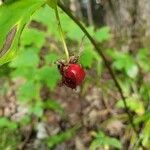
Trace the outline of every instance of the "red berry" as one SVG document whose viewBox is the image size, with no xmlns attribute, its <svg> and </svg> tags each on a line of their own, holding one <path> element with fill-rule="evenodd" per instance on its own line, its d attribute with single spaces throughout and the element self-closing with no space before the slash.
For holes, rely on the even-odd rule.
<svg viewBox="0 0 150 150">
<path fill-rule="evenodd" d="M 62 79 L 64 84 L 69 87 L 73 89 L 77 87 L 76 86 L 81 84 L 85 77 L 85 72 L 81 65 L 77 64 L 68 64 L 68 66 L 66 66 L 62 75 Z"/>
</svg>

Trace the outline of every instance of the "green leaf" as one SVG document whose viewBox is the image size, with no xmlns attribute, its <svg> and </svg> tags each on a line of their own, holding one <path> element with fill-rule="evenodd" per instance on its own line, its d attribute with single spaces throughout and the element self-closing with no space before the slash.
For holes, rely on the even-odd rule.
<svg viewBox="0 0 150 150">
<path fill-rule="evenodd" d="M 91 144 L 90 143 L 90 148 L 88 149 L 92 150 L 96 150 L 102 146 L 102 144 L 100 140 L 93 140 Z"/>
<path fill-rule="evenodd" d="M 47 0 L 48 5 L 52 8 L 55 9 L 56 9 L 57 5 L 57 0 Z"/>
<path fill-rule="evenodd" d="M 131 54 L 126 53 L 122 53 L 115 50 L 116 51 L 110 50 L 109 50 L 108 54 L 114 59 L 113 66 L 115 68 L 118 70 L 124 70 L 127 75 L 131 78 L 135 78 L 137 76 L 138 72 L 138 68 L 133 57 L 131 56 L 129 55 Z"/>
<path fill-rule="evenodd" d="M 19 131 L 20 130 L 14 129 L 16 130 L 9 129 L 11 128 L 4 128 L 0 130 L 0 149 L 3 150 L 17 150 L 18 148 L 18 146 L 21 141 L 21 135 Z"/>
<path fill-rule="evenodd" d="M 84 35 L 80 28 L 64 13 L 62 11 L 60 14 L 60 20 L 62 20 L 61 22 L 62 28 L 65 34 L 65 36 L 74 41 L 76 41 L 80 42 Z"/>
<path fill-rule="evenodd" d="M 15 56 L 18 49 L 18 44 L 20 37 L 20 36 L 25 25 L 29 20 L 31 15 L 42 5 L 46 2 L 43 0 L 18 0 L 14 2 L 7 5 L 8 4 L 4 4 L 0 6 L 0 19 L 1 17 L 0 26 L 0 31 L 2 31 L 0 34 L 0 64 L 3 64 L 9 61 Z"/>
<path fill-rule="evenodd" d="M 62 143 L 63 142 L 72 138 L 75 134 L 79 127 L 77 126 L 76 126 L 72 128 L 67 130 L 68 131 L 63 132 L 53 136 L 49 137 L 46 142 L 47 142 L 49 148 L 52 148 L 58 144 Z"/>
<path fill-rule="evenodd" d="M 102 147 L 102 148 L 106 146 L 110 146 L 114 148 L 121 149 L 122 146 L 119 140 L 118 139 L 107 136 L 101 131 L 97 132 L 99 133 L 94 133 L 96 134 L 95 138 L 90 145 L 90 150 L 98 150 L 96 149 L 101 147 Z"/>
<path fill-rule="evenodd" d="M 15 69 L 13 68 L 14 69 L 12 73 L 11 74 L 12 78 L 14 78 L 19 77 L 24 78 L 28 80 L 36 80 L 36 76 L 38 80 L 37 69 L 38 68 L 30 67 L 20 67 Z"/>
<path fill-rule="evenodd" d="M 94 58 L 93 54 L 91 50 L 85 50 L 82 54 L 80 58 L 80 63 L 85 67 L 91 68 L 92 65 L 94 60 L 93 58 Z"/>
<path fill-rule="evenodd" d="M 106 146 L 107 144 L 115 148 L 121 149 L 122 146 L 121 145 L 120 141 L 118 139 L 110 137 L 106 137 L 105 140 Z"/>
<path fill-rule="evenodd" d="M 143 100 L 149 102 L 150 94 L 150 86 L 149 82 L 145 81 L 141 86 L 140 89 L 140 93 L 142 97 Z"/>
<path fill-rule="evenodd" d="M 42 117 L 44 109 L 43 111 L 43 103 L 40 101 L 35 101 L 35 103 L 31 106 L 29 111 L 31 111 L 29 112 L 37 116 L 38 117 Z"/>
<path fill-rule="evenodd" d="M 25 101 L 30 101 L 34 98 L 36 98 L 38 92 L 39 92 L 37 87 L 33 81 L 27 81 L 26 83 L 22 85 L 18 91 L 18 96 L 19 100 L 23 101 L 27 102 Z"/>
<path fill-rule="evenodd" d="M 51 31 L 49 32 L 52 33 L 52 31 L 57 32 L 54 30 L 57 30 L 57 26 L 53 25 L 56 24 L 56 20 L 55 17 L 56 19 L 54 11 L 50 10 L 52 9 L 46 5 L 43 7 L 42 7 L 37 11 L 33 14 L 32 19 L 33 20 L 34 20 L 41 23 L 49 28 L 47 29 Z"/>
<path fill-rule="evenodd" d="M 47 101 L 43 103 L 43 108 L 46 109 L 44 108 L 49 109 L 50 109 L 57 112 L 61 114 L 64 113 L 64 110 L 59 103 L 55 100 L 45 100 Z"/>
<path fill-rule="evenodd" d="M 135 112 L 139 115 L 143 115 L 145 112 L 144 106 L 143 102 L 139 100 L 136 96 L 131 96 L 133 97 L 130 97 L 126 99 L 127 105 L 129 108 L 131 110 Z M 124 108 L 124 105 L 122 100 L 119 100 L 116 105 L 118 108 Z"/>
<path fill-rule="evenodd" d="M 145 126 L 143 130 L 143 142 L 142 140 L 143 145 L 149 149 L 150 147 L 150 118 L 146 123 L 145 121 Z"/>
<path fill-rule="evenodd" d="M 39 51 L 40 49 L 43 45 L 45 40 L 45 34 L 42 32 L 36 29 L 32 28 L 28 29 L 27 27 L 23 32 L 21 38 L 21 45 L 24 46 L 31 46 L 31 45 L 38 48 Z"/>
<path fill-rule="evenodd" d="M 80 59 L 80 63 L 85 67 L 91 68 L 92 64 L 93 64 L 94 60 L 98 60 L 99 58 L 96 52 L 90 47 L 86 47 L 82 54 L 81 55 Z"/>
<path fill-rule="evenodd" d="M 19 123 L 21 126 L 25 126 L 31 123 L 31 121 L 32 117 L 28 115 L 23 116 L 19 121 Z"/>
<path fill-rule="evenodd" d="M 39 58 L 37 53 L 36 55 L 36 52 L 31 49 L 26 50 L 28 49 L 21 51 L 17 57 L 15 57 L 15 59 L 11 62 L 10 66 L 16 68 L 33 67 L 37 67 L 39 63 Z"/>
<path fill-rule="evenodd" d="M 95 36 L 96 40 L 100 41 L 101 42 L 108 40 L 111 38 L 110 29 L 110 28 L 106 26 L 107 27 L 103 27 L 101 28 L 96 31 Z"/>
<path fill-rule="evenodd" d="M 136 64 L 132 64 L 125 67 L 125 68 L 127 75 L 131 78 L 135 78 L 137 76 L 138 72 L 138 68 Z"/>
<path fill-rule="evenodd" d="M 149 120 L 150 116 L 150 112 L 145 112 L 143 115 L 135 117 L 134 120 L 135 125 L 139 125 L 140 123 L 145 122 L 148 120 Z"/>
<path fill-rule="evenodd" d="M 47 64 L 52 64 L 57 63 L 55 62 L 59 59 L 58 54 L 54 53 L 49 53 L 51 54 L 47 54 L 45 57 L 45 60 Z"/>
<path fill-rule="evenodd" d="M 147 72 L 150 71 L 150 63 L 149 59 L 150 57 L 150 53 L 148 49 L 142 48 L 141 50 L 140 48 L 137 54 L 137 62 L 141 68 L 143 70 Z"/>
<path fill-rule="evenodd" d="M 42 67 L 39 71 L 39 79 L 45 83 L 51 90 L 55 90 L 54 89 L 57 85 L 57 84 L 60 79 L 60 74 L 56 66 L 49 66 L 51 67 L 47 66 Z"/>
<path fill-rule="evenodd" d="M 0 128 L 2 128 L 6 127 L 10 129 L 16 129 L 17 128 L 17 124 L 16 123 L 11 121 L 4 117 L 0 118 Z"/>
</svg>

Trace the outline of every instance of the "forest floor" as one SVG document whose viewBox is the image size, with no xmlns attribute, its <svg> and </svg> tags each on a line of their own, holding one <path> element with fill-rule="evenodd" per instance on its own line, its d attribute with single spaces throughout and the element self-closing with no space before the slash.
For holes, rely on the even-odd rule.
<svg viewBox="0 0 150 150">
<path fill-rule="evenodd" d="M 127 116 L 123 111 L 115 107 L 116 99 L 119 99 L 119 95 L 117 92 L 115 93 L 109 90 L 107 94 L 102 91 L 99 87 L 92 85 L 88 85 L 86 91 L 89 92 L 82 91 L 80 87 L 75 90 L 73 90 L 64 86 L 58 87 L 54 92 L 50 92 L 45 86 L 41 91 L 41 97 L 44 99 L 50 98 L 58 101 L 64 109 L 65 115 L 63 113 L 63 117 L 58 113 L 51 110 L 44 110 L 44 114 L 45 118 L 44 121 L 33 119 L 37 125 L 36 129 L 31 128 L 31 125 L 25 127 L 21 130 L 23 138 L 24 136 L 22 143 L 20 144 L 22 148 L 20 149 L 31 150 L 35 149 L 38 150 L 47 150 L 46 146 L 42 142 L 43 137 L 50 136 L 54 135 L 62 131 L 64 131 L 76 125 L 79 125 L 79 129 L 72 139 L 68 141 L 56 146 L 54 150 L 88 150 L 91 142 L 93 138 L 93 133 L 102 129 L 107 135 L 118 138 L 119 138 L 125 146 L 130 138 L 130 135 L 125 134 Z M 28 113 L 28 104 L 24 105 L 18 102 L 16 98 L 16 94 L 15 92 L 20 84 L 21 80 L 17 79 L 19 80 L 9 82 L 9 89 L 5 95 L 1 95 L 0 99 L 2 100 L 0 106 L 0 116 L 8 117 L 12 120 L 18 121 L 20 119 Z M 1 85 L 5 84 L 4 80 L 1 80 Z"/>
</svg>

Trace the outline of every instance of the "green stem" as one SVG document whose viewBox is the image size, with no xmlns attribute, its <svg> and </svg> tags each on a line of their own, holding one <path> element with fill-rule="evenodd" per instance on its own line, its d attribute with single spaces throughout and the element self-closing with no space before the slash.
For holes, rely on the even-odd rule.
<svg viewBox="0 0 150 150">
<path fill-rule="evenodd" d="M 102 58 L 105 64 L 105 65 L 107 68 L 119 92 L 125 107 L 125 110 L 128 115 L 130 123 L 136 133 L 138 133 L 138 131 L 137 131 L 133 122 L 133 118 L 131 114 L 130 113 L 129 109 L 126 102 L 126 98 L 123 93 L 122 89 L 113 71 L 110 65 L 110 64 L 107 59 L 103 52 L 103 50 L 98 45 L 94 39 L 86 29 L 78 20 L 77 18 L 73 16 L 71 12 L 66 8 L 65 8 L 63 4 L 59 3 L 58 2 L 58 6 L 73 20 L 80 28 L 84 34 L 85 34 L 92 44 L 97 52 Z"/>
<path fill-rule="evenodd" d="M 67 48 L 67 46 L 65 40 L 64 34 L 61 26 L 59 15 L 58 10 L 56 5 L 55 13 L 58 24 L 58 28 L 61 38 L 64 48 L 66 56 L 67 62 L 69 62 L 69 52 Z"/>
</svg>

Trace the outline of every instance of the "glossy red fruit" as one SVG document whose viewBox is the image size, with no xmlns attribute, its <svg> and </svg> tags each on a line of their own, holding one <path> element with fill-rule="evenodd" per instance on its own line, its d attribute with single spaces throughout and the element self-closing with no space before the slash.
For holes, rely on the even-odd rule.
<svg viewBox="0 0 150 150">
<path fill-rule="evenodd" d="M 85 77 L 85 72 L 81 65 L 77 64 L 68 64 L 68 66 L 65 66 L 65 69 L 63 69 L 62 78 L 64 84 L 69 87 L 73 89 L 75 89 L 77 85 L 80 85 L 84 79 Z"/>
</svg>

